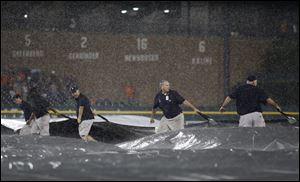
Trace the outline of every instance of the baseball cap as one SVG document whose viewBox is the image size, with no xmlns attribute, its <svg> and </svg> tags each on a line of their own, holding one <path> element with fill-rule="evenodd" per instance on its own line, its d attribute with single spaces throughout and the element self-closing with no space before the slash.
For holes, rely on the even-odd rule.
<svg viewBox="0 0 300 182">
<path fill-rule="evenodd" d="M 257 80 L 256 76 L 252 75 L 249 75 L 247 78 L 248 81 L 252 81 Z"/>
<path fill-rule="evenodd" d="M 15 94 L 13 97 L 13 99 L 16 99 L 21 98 L 21 95 L 19 94 Z"/>
<path fill-rule="evenodd" d="M 72 87 L 71 87 L 70 91 L 71 89 L 71 93 L 75 93 L 78 89 L 78 87 L 74 86 Z"/>
</svg>

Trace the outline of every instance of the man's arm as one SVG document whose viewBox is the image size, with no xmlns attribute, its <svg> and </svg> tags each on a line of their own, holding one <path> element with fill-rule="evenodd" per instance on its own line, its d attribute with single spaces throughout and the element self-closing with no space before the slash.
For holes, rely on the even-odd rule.
<svg viewBox="0 0 300 182">
<path fill-rule="evenodd" d="M 95 111 L 95 108 L 94 110 L 91 106 L 90 109 L 93 115 L 96 116 L 97 115 Z"/>
<path fill-rule="evenodd" d="M 150 122 L 150 123 L 154 123 L 154 118 L 153 120 L 155 113 L 156 115 L 156 109 L 154 108 L 153 107 L 152 112 Z"/>
<path fill-rule="evenodd" d="M 199 110 L 193 105 L 188 101 L 186 100 L 184 100 L 183 104 L 191 108 L 196 112 L 200 112 L 200 110 Z"/>
<path fill-rule="evenodd" d="M 156 109 L 158 106 L 159 108 L 159 102 L 157 96 L 154 98 L 154 104 L 152 108 L 152 112 L 150 120 L 150 123 L 154 123 L 154 115 L 155 115 L 157 110 Z"/>
<path fill-rule="evenodd" d="M 26 121 L 26 125 L 30 125 L 32 121 L 35 117 L 35 115 L 32 111 L 30 118 Z"/>
<path fill-rule="evenodd" d="M 282 111 L 280 107 L 275 101 L 270 98 L 269 97 L 266 101 L 268 104 L 281 111 Z"/>
<path fill-rule="evenodd" d="M 83 114 L 84 106 L 80 106 L 79 109 L 79 111 L 77 121 L 79 123 L 81 123 L 81 119 Z"/>
<path fill-rule="evenodd" d="M 225 111 L 225 107 L 230 103 L 232 99 L 228 96 L 227 96 L 219 110 L 220 112 L 224 112 Z"/>
</svg>

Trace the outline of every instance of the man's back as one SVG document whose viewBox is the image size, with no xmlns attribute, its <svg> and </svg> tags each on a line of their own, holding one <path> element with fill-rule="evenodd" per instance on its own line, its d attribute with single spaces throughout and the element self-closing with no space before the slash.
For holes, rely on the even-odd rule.
<svg viewBox="0 0 300 182">
<path fill-rule="evenodd" d="M 36 114 L 36 118 L 39 118 L 43 116 L 48 113 L 48 108 L 50 105 L 48 101 L 43 97 L 39 95 L 35 95 L 31 97 L 32 108 L 35 114 Z"/>
<path fill-rule="evenodd" d="M 236 99 L 236 103 L 237 111 L 239 115 L 243 115 L 254 112 L 262 112 L 262 110 L 260 104 L 262 103 L 266 103 L 266 101 L 268 98 L 268 97 L 263 90 L 258 88 L 255 86 L 248 84 L 247 84 L 237 88 L 233 93 L 229 95 L 230 98 L 235 99 Z"/>
<path fill-rule="evenodd" d="M 83 114 L 81 119 L 83 120 L 81 121 L 86 120 L 94 119 L 94 116 L 92 111 L 91 108 L 90 102 L 88 98 L 84 95 L 80 93 L 79 97 L 76 99 L 77 105 L 76 113 L 78 118 L 79 112 L 79 108 L 80 106 L 84 106 Z"/>
<path fill-rule="evenodd" d="M 24 101 L 22 101 L 22 103 L 20 105 L 20 109 L 22 109 L 24 114 L 25 121 L 28 121 L 29 120 L 33 110 L 32 109 L 29 103 L 28 103 Z"/>
</svg>

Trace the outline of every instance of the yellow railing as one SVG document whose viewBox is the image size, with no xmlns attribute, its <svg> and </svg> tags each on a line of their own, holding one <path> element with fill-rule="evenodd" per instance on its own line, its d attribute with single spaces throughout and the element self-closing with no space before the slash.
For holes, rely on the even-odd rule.
<svg viewBox="0 0 300 182">
<path fill-rule="evenodd" d="M 138 110 L 133 111 L 129 111 L 113 110 L 104 110 L 106 111 L 100 110 L 96 110 L 94 111 L 98 114 L 115 114 L 134 115 L 149 115 L 153 112 L 149 111 L 136 111 Z M 204 114 L 211 115 L 237 115 L 237 112 L 229 111 L 221 113 L 222 112 L 216 111 L 203 111 Z M 22 112 L 21 110 L 13 109 L 9 110 L 1 110 L 1 114 L 21 114 Z M 56 111 L 62 114 L 74 114 L 77 112 L 74 110 L 58 110 Z M 280 113 L 279 112 L 267 111 L 262 113 L 265 115 L 280 115 Z M 191 111 L 182 112 L 187 115 L 191 115 L 196 114 L 195 112 Z M 293 115 L 299 115 L 299 112 L 286 112 L 286 114 Z M 159 111 L 155 114 L 163 114 L 161 113 L 163 112 Z M 52 113 L 54 112 L 50 111 L 48 112 Z"/>
</svg>

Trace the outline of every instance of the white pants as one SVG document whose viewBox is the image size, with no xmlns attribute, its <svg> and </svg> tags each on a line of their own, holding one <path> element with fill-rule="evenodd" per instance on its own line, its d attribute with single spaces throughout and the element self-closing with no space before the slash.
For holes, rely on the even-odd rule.
<svg viewBox="0 0 300 182">
<path fill-rule="evenodd" d="M 168 119 L 164 116 L 162 117 L 158 127 L 157 127 L 155 132 L 157 133 L 161 133 L 164 132 L 177 130 L 184 129 L 184 117 L 183 112 L 175 117 L 170 119 Z"/>
<path fill-rule="evenodd" d="M 79 123 L 79 127 L 78 130 L 79 128 L 79 133 L 80 137 L 84 137 L 88 135 L 89 135 L 89 133 L 93 124 L 94 120 L 95 119 L 91 119 L 89 120 L 85 120 L 81 121 L 80 125 Z"/>
<path fill-rule="evenodd" d="M 262 113 L 258 112 L 252 112 L 254 113 L 250 113 L 243 115 L 240 116 L 239 125 L 239 127 L 264 127 L 266 126 L 265 121 L 263 117 Z"/>
<path fill-rule="evenodd" d="M 50 118 L 49 114 L 47 114 L 37 119 L 32 120 L 31 124 L 29 125 L 25 125 L 20 131 L 20 135 L 41 134 L 39 135 L 46 136 L 50 136 L 50 133 L 49 128 L 50 128 L 49 124 Z"/>
</svg>

